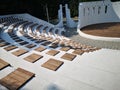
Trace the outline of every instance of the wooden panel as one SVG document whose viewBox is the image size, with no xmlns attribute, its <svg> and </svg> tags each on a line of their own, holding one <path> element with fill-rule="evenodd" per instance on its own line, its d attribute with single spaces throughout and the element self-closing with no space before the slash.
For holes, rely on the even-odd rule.
<svg viewBox="0 0 120 90">
<path fill-rule="evenodd" d="M 24 58 L 25 60 L 30 62 L 33 63 L 37 61 L 38 60 L 44 56 L 42 56 L 34 53 Z"/>
<path fill-rule="evenodd" d="M 77 56 L 69 53 L 65 53 L 67 54 L 64 54 L 61 58 L 71 61 Z"/>
<path fill-rule="evenodd" d="M 53 44 L 48 47 L 53 48 L 54 48 L 54 49 L 58 47 L 58 43 L 51 43 Z"/>
<path fill-rule="evenodd" d="M 29 51 L 22 49 L 20 49 L 11 53 L 16 56 L 20 56 L 28 52 Z"/>
<path fill-rule="evenodd" d="M 6 62 L 2 59 L 0 57 L 0 70 L 1 70 L 6 67 L 10 65 L 10 64 Z"/>
<path fill-rule="evenodd" d="M 41 52 L 45 50 L 46 48 L 41 46 L 35 49 L 35 50 L 39 52 Z"/>
<path fill-rule="evenodd" d="M 30 44 L 26 46 L 28 48 L 32 48 L 36 46 L 35 44 Z"/>
<path fill-rule="evenodd" d="M 18 48 L 17 46 L 12 45 L 4 48 L 7 52 L 8 51 Z"/>
<path fill-rule="evenodd" d="M 53 42 L 48 41 L 46 42 L 45 42 L 41 45 L 46 46 L 52 43 Z"/>
<path fill-rule="evenodd" d="M 48 40 L 38 40 L 34 43 L 41 43 L 46 41 Z"/>
<path fill-rule="evenodd" d="M 58 60 L 52 59 L 50 59 L 41 66 L 51 70 L 56 71 L 64 62 Z"/>
<path fill-rule="evenodd" d="M 0 43 L 5 42 L 3 39 L 0 39 Z"/>
<path fill-rule="evenodd" d="M 1 79 L 0 80 L 0 84 L 11 90 L 17 90 L 21 87 L 26 83 L 27 83 L 27 81 L 31 79 L 33 77 L 34 77 L 35 74 L 26 70 L 22 69 L 23 68 L 19 68 L 17 69 L 11 73 L 9 74 L 5 77 Z M 27 79 L 26 77 L 27 75 Z"/>
<path fill-rule="evenodd" d="M 22 42 L 24 40 L 20 39 L 16 39 L 15 42 Z"/>
<path fill-rule="evenodd" d="M 3 47 L 8 45 L 11 44 L 6 42 L 4 43 L 0 43 L 0 47 Z"/>
<path fill-rule="evenodd" d="M 80 49 L 77 49 L 72 52 L 72 53 L 76 54 L 81 55 L 85 52 L 84 51 Z"/>
<path fill-rule="evenodd" d="M 61 48 L 60 49 L 60 50 L 65 51 L 71 50 L 70 49 L 70 47 L 63 47 Z"/>
<path fill-rule="evenodd" d="M 54 56 L 60 52 L 56 50 L 51 50 L 46 53 L 46 54 Z"/>
<path fill-rule="evenodd" d="M 25 45 L 29 43 L 25 41 L 18 43 L 21 45 Z"/>
</svg>

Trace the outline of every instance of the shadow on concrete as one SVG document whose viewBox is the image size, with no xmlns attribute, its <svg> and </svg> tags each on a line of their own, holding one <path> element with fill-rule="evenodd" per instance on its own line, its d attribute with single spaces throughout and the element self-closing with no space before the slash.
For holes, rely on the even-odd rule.
<svg viewBox="0 0 120 90">
<path fill-rule="evenodd" d="M 61 90 L 61 88 L 54 84 L 50 84 L 45 90 Z"/>
</svg>

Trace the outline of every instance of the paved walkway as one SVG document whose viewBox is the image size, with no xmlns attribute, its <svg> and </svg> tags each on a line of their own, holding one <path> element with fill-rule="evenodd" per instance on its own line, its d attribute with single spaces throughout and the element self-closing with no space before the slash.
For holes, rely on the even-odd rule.
<svg viewBox="0 0 120 90">
<path fill-rule="evenodd" d="M 106 41 L 95 40 L 89 39 L 82 37 L 77 33 L 77 29 L 76 28 L 72 29 L 68 28 L 64 28 L 66 29 L 66 33 L 65 33 L 67 37 L 78 42 L 79 42 L 83 44 L 94 46 L 101 48 L 105 48 L 114 49 L 120 50 L 120 42 L 116 42 Z"/>
</svg>

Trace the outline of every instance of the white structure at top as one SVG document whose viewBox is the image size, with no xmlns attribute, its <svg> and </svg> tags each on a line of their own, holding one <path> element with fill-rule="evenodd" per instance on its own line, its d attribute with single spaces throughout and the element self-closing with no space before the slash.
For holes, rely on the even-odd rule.
<svg viewBox="0 0 120 90">
<path fill-rule="evenodd" d="M 68 4 L 65 4 L 66 17 L 66 23 L 67 27 L 68 27 L 72 28 L 77 27 L 77 23 L 75 23 L 72 19 L 70 15 L 70 9 L 68 8 Z"/>
<path fill-rule="evenodd" d="M 60 3 L 60 9 L 58 11 L 58 20 L 59 22 L 56 26 L 56 27 L 63 28 L 63 16 L 62 5 Z"/>
<path fill-rule="evenodd" d="M 115 11 L 119 18 L 120 18 L 120 1 L 116 2 L 114 2 L 112 3 L 114 11 Z"/>
<path fill-rule="evenodd" d="M 104 1 L 89 2 L 85 2 L 79 3 L 79 16 L 78 29 L 80 29 L 85 26 L 93 24 L 101 23 L 112 22 L 120 22 L 120 19 L 117 15 L 113 9 L 112 4 L 110 0 L 106 0 Z"/>
</svg>

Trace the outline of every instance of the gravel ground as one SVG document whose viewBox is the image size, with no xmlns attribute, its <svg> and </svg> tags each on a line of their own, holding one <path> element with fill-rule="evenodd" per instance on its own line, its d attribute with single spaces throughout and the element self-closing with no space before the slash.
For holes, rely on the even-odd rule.
<svg viewBox="0 0 120 90">
<path fill-rule="evenodd" d="M 106 48 L 120 50 L 120 42 L 104 41 L 98 40 L 94 40 L 86 38 L 85 38 L 81 36 L 77 33 L 77 29 L 75 28 L 73 29 L 65 27 L 67 28 L 65 28 L 66 30 L 65 36 L 77 42 L 81 42 L 80 43 L 88 45 L 93 46 L 100 48 Z"/>
</svg>

